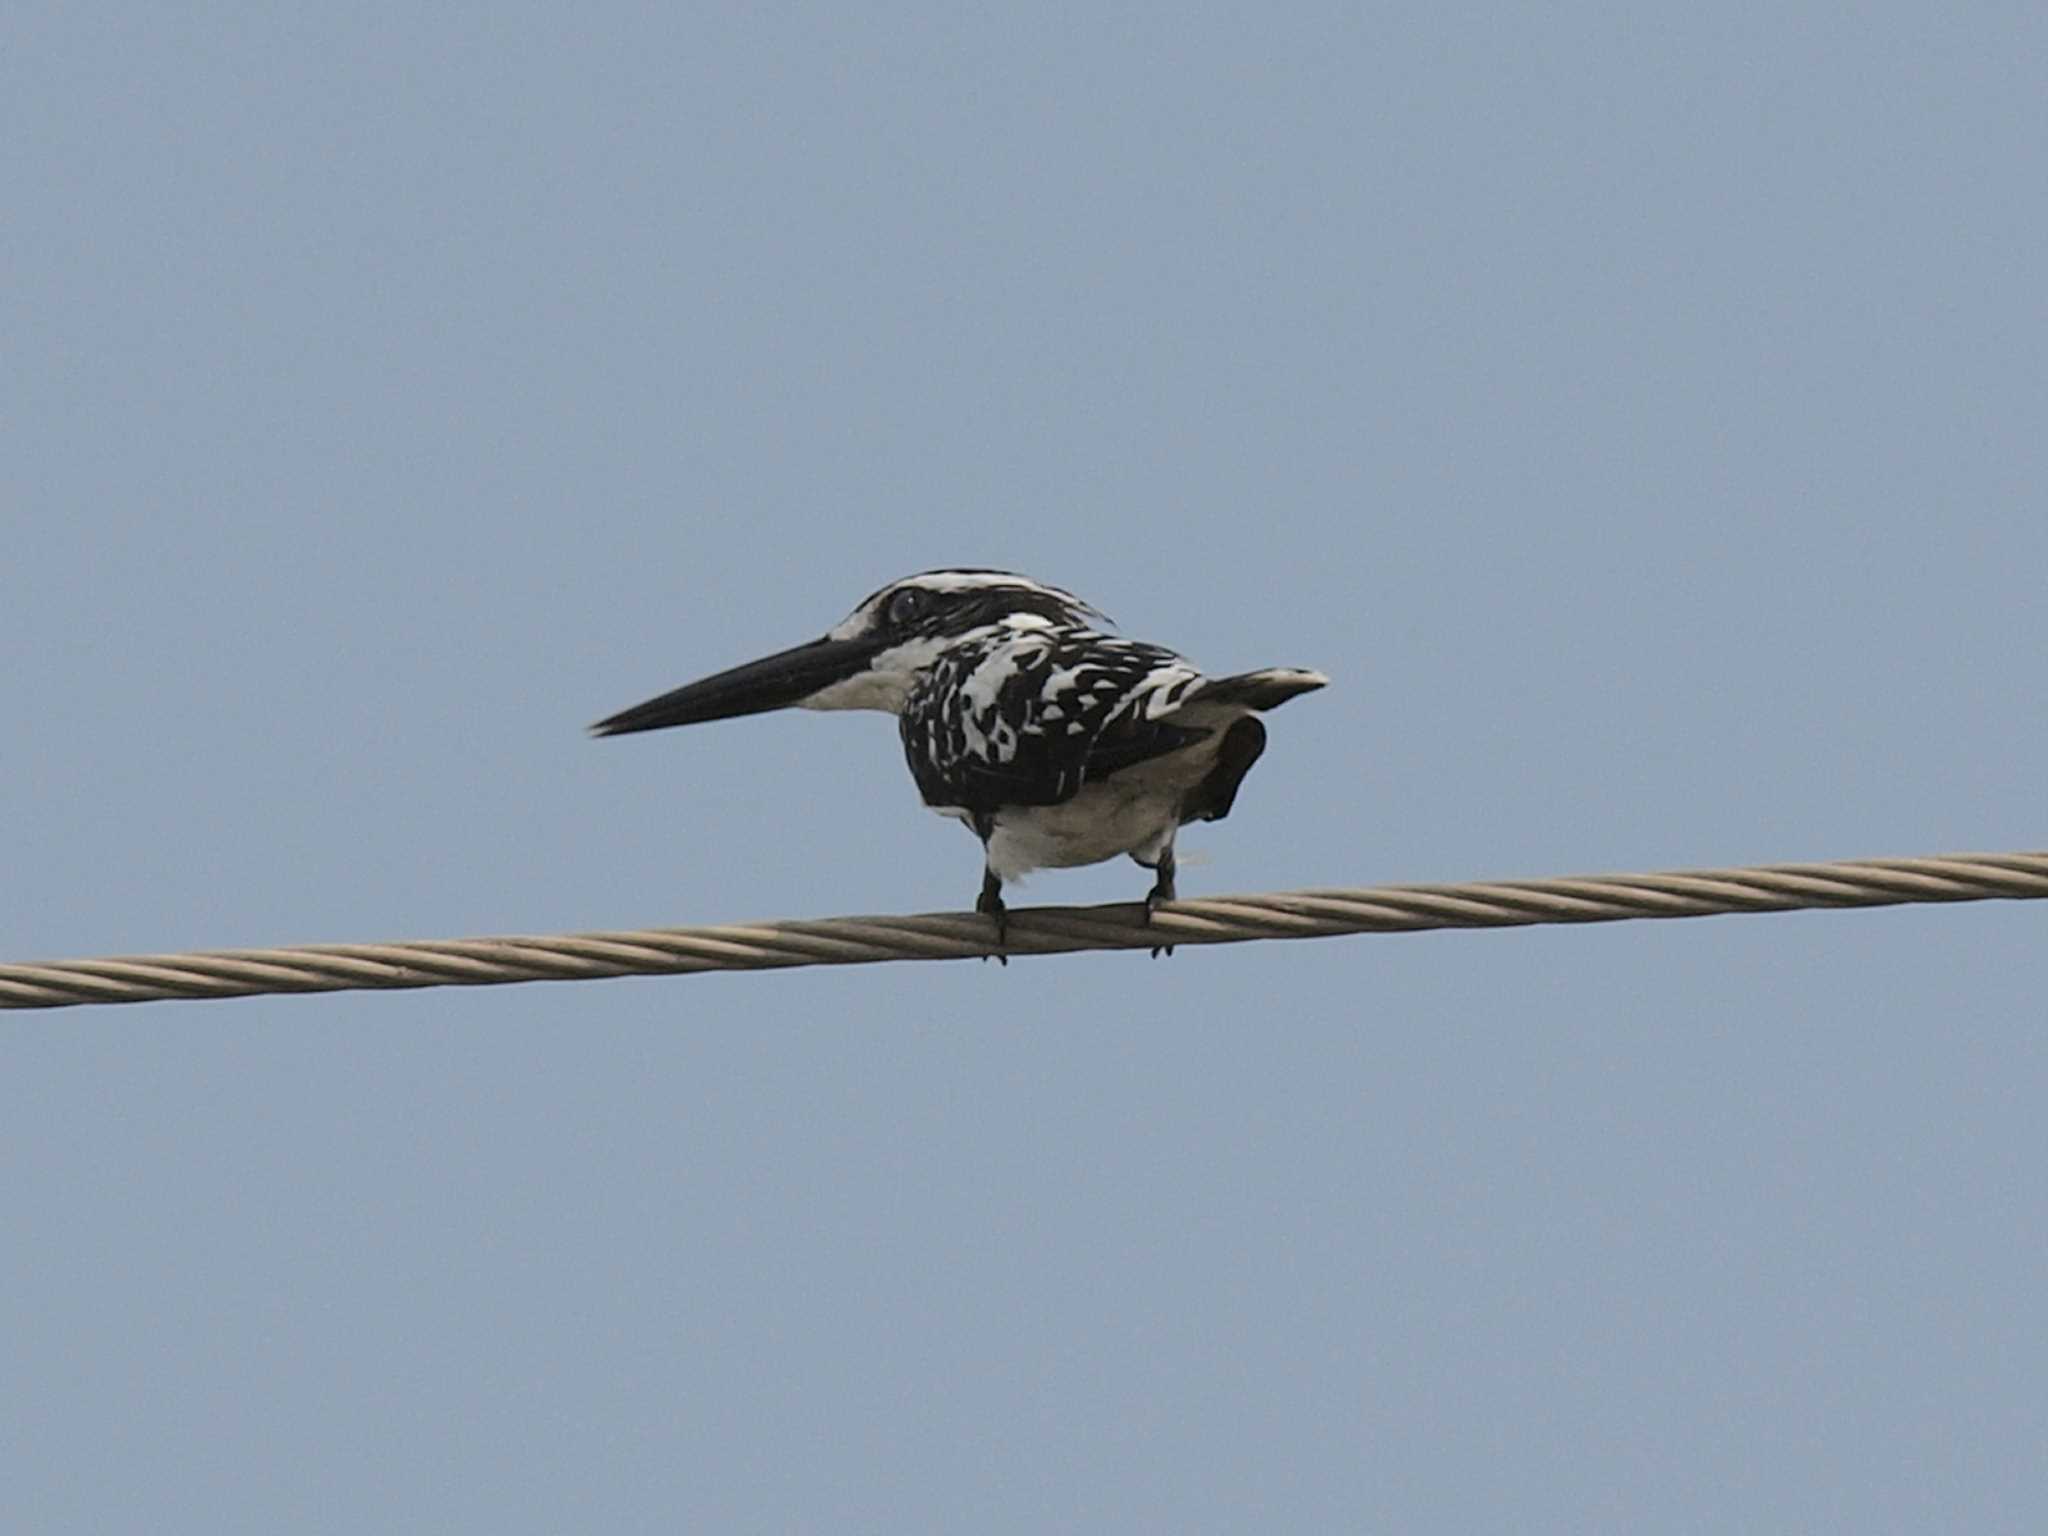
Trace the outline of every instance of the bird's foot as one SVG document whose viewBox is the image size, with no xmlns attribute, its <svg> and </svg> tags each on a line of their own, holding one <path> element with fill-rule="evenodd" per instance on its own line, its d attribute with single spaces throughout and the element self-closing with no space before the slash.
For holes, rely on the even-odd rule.
<svg viewBox="0 0 2048 1536">
<path fill-rule="evenodd" d="M 991 954 L 1006 968 L 1008 961 L 1006 950 L 1008 914 L 1007 908 L 1001 896 L 1001 883 L 991 870 L 985 873 L 983 888 L 975 904 L 975 910 L 992 918 L 995 931 L 995 947 Z M 992 955 L 983 955 L 984 962 Z"/>
<path fill-rule="evenodd" d="M 1150 925 L 1159 906 L 1176 898 L 1174 866 L 1170 856 L 1161 865 L 1157 880 L 1145 899 L 1144 904 L 1146 922 Z M 1150 954 L 1155 959 L 1163 955 L 1172 956 L 1175 947 L 1169 943 L 1152 946 Z"/>
</svg>

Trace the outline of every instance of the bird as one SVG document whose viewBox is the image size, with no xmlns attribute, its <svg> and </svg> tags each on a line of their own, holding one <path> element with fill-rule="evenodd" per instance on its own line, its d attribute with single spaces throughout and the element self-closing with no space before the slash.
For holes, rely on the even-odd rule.
<svg viewBox="0 0 2048 1536">
<path fill-rule="evenodd" d="M 1156 876 L 1143 905 L 1147 918 L 1176 895 L 1175 837 L 1183 824 L 1224 819 L 1268 738 L 1260 714 L 1329 682 L 1320 671 L 1276 667 L 1211 678 L 1169 648 L 1119 636 L 1106 616 L 1068 591 L 1003 570 L 965 568 L 923 571 L 880 587 L 821 637 L 685 684 L 598 721 L 590 732 L 604 738 L 786 709 L 881 711 L 895 716 L 909 769 L 926 806 L 968 825 L 984 849 L 983 880 L 974 908 L 994 921 L 995 953 L 1007 965 L 1005 885 L 1036 869 L 1084 866 L 1126 855 Z"/>
</svg>

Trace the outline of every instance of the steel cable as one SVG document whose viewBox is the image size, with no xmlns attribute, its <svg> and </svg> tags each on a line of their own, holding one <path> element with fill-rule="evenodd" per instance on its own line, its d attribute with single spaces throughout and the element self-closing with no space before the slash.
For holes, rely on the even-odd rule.
<svg viewBox="0 0 2048 1536">
<path fill-rule="evenodd" d="M 2048 852 L 1861 860 L 1564 878 L 1324 889 L 1179 901 L 1163 906 L 1148 923 L 1139 904 L 1011 909 L 1006 950 L 1011 957 L 1296 938 L 1943 902 L 2048 898 Z M 988 918 L 970 913 L 937 913 L 439 941 L 307 945 L 0 965 L 0 1008 L 31 1008 L 329 991 L 464 986 L 988 956 L 994 935 Z"/>
</svg>

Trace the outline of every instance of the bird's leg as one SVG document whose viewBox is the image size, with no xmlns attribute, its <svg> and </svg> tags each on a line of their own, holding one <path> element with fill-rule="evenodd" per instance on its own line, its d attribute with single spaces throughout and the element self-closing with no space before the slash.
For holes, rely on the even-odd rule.
<svg viewBox="0 0 2048 1536">
<path fill-rule="evenodd" d="M 1145 898 L 1146 919 L 1149 924 L 1160 903 L 1176 900 L 1176 862 L 1173 847 L 1169 842 L 1155 867 L 1157 875 L 1154 885 Z M 1152 947 L 1151 953 L 1154 958 L 1173 954 L 1173 945 L 1163 944 Z"/>
<path fill-rule="evenodd" d="M 1002 882 L 993 870 L 985 866 L 983 885 L 974 907 L 976 911 L 990 916 L 994 921 L 996 940 L 995 957 L 1006 967 L 1007 908 L 1001 896 Z"/>
</svg>

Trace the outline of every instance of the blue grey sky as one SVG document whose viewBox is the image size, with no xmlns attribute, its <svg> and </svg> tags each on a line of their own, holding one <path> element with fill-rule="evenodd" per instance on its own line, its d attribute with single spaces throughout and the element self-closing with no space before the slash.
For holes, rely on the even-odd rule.
<svg viewBox="0 0 2048 1536">
<path fill-rule="evenodd" d="M 794 714 L 599 743 L 586 723 L 695 675 L 816 634 L 890 577 L 950 563 L 1026 570 L 1213 668 L 1316 666 L 1333 685 L 1286 708 L 1231 820 L 1185 837 L 1184 893 L 2041 846 L 2048 455 L 2048 21 L 2037 6 L 703 7 L 123 5 L 13 5 L 1 60 L 0 709 L 0 958 L 958 908 L 976 893 L 979 850 L 920 807 L 885 719 Z M 2045 911 L 2003 904 L 1118 955 L 7 1015 L 0 1027 L 0 1524 L 19 1531 L 2039 1530 L 2048 1518 Z M 1038 876 L 1018 901 L 1130 900 L 1147 881 L 1129 864 Z"/>
</svg>

